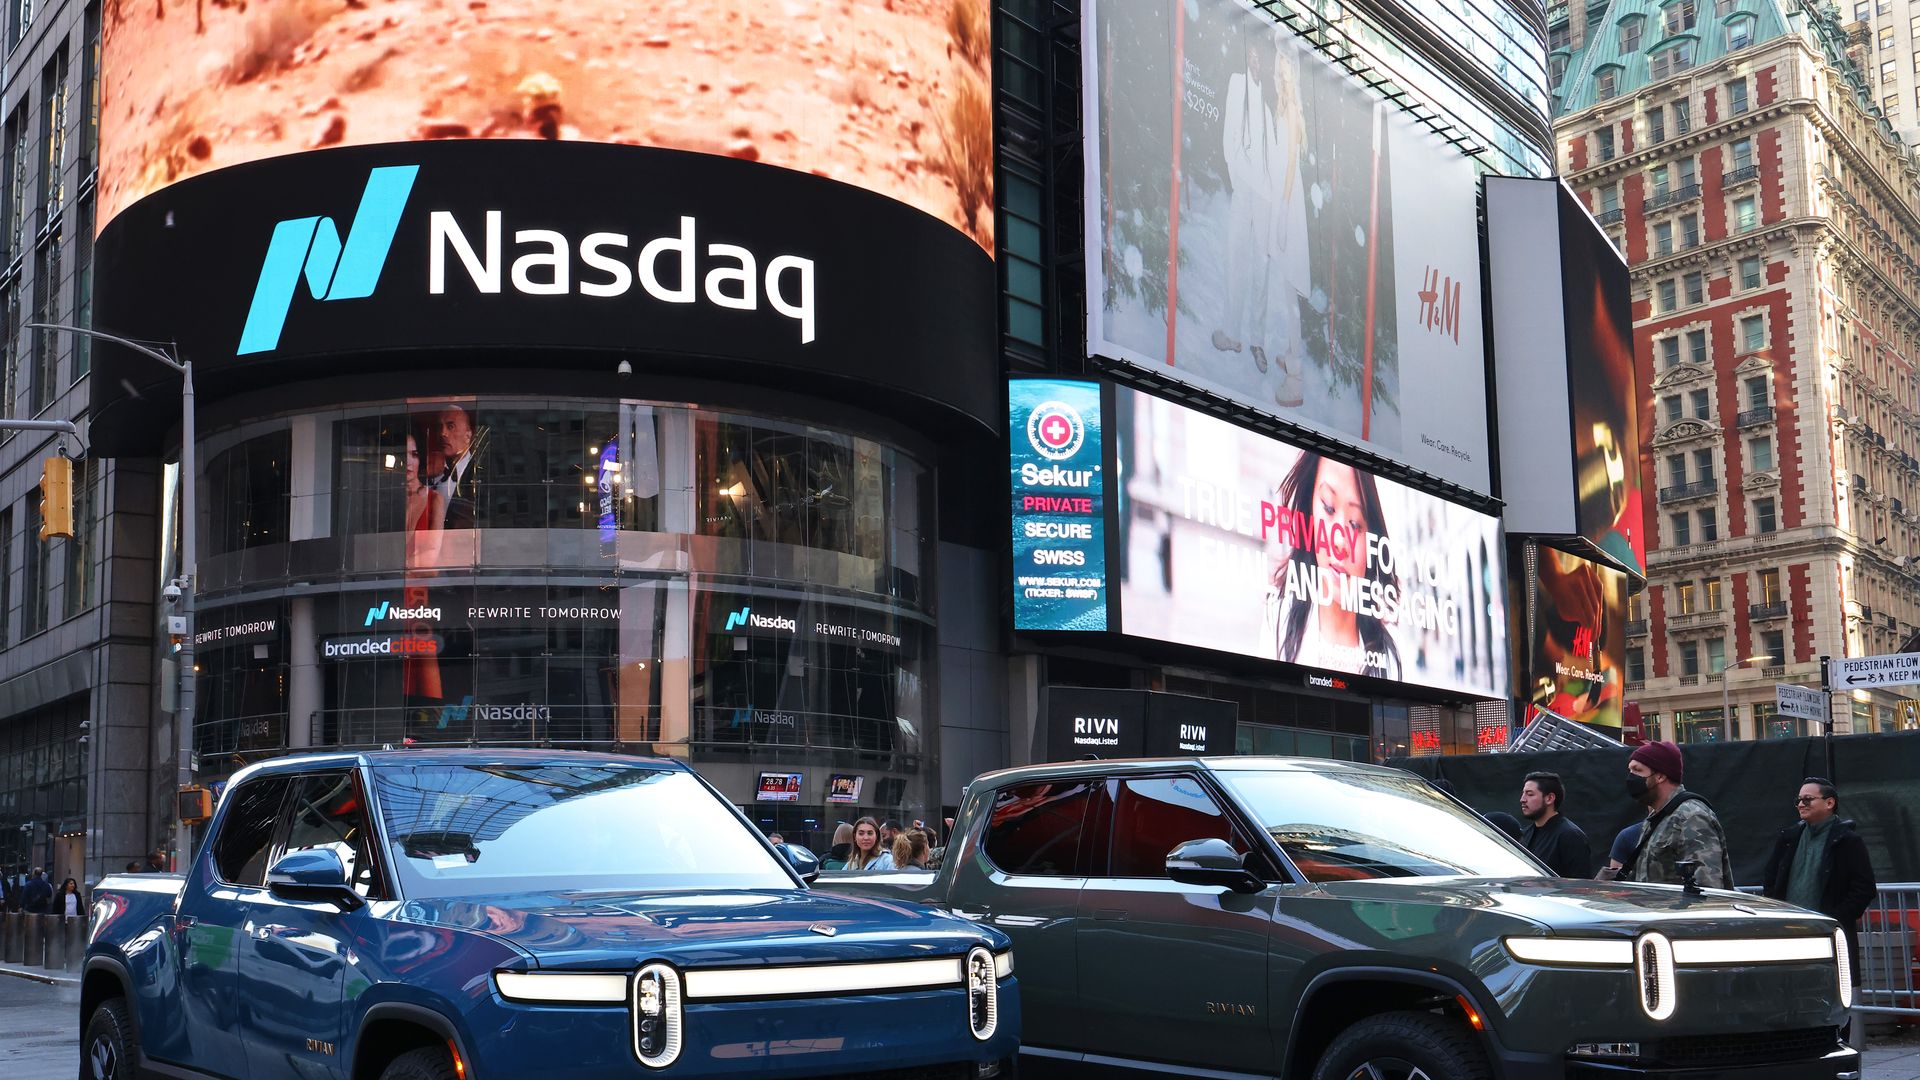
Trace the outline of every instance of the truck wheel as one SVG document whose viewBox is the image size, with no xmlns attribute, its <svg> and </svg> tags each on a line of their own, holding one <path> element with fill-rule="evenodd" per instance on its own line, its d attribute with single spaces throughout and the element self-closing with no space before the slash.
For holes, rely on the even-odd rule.
<svg viewBox="0 0 1920 1080">
<path fill-rule="evenodd" d="M 456 1080 L 458 1073 L 449 1053 L 441 1047 L 422 1047 L 401 1055 L 388 1064 L 381 1074 L 381 1080 Z"/>
<path fill-rule="evenodd" d="M 1355 1023 L 1337 1036 L 1313 1072 L 1313 1080 L 1490 1080 L 1491 1075 L 1484 1054 L 1469 1030 L 1459 1023 L 1428 1012 L 1395 1012 L 1369 1017 Z"/>
<path fill-rule="evenodd" d="M 90 1017 L 83 1037 L 79 1076 L 80 1080 L 130 1080 L 136 1075 L 140 1053 L 138 1039 L 124 998 L 115 997 L 100 1003 Z"/>
</svg>

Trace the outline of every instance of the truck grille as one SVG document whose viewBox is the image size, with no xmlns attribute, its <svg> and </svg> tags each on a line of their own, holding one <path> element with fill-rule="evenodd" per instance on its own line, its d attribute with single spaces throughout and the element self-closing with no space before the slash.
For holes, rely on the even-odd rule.
<svg viewBox="0 0 1920 1080">
<path fill-rule="evenodd" d="M 1727 1067 L 1751 1064 L 1770 1064 L 1816 1059 L 1839 1047 L 1836 1029 L 1823 1027 L 1774 1032 L 1752 1032 L 1724 1035 L 1673 1037 L 1655 1041 L 1651 1058 L 1662 1065 L 1689 1067 Z"/>
</svg>

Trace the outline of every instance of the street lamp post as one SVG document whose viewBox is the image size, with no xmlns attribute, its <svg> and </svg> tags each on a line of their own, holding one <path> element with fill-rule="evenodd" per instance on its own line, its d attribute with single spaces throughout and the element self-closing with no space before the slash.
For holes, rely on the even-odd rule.
<svg viewBox="0 0 1920 1080">
<path fill-rule="evenodd" d="M 153 347 L 109 333 L 58 323 L 25 323 L 23 328 L 67 333 L 116 344 L 165 365 L 182 377 L 181 446 L 181 568 L 173 584 L 180 590 L 180 605 L 184 626 L 180 654 L 181 674 L 175 724 L 176 771 L 177 787 L 183 788 L 194 782 L 193 727 L 195 713 L 196 675 L 195 653 L 197 565 L 195 477 L 196 467 L 195 396 L 191 360 L 178 360 Z M 190 852 L 190 827 L 179 819 L 179 799 L 175 797 L 175 868 L 184 873 Z"/>
<path fill-rule="evenodd" d="M 1729 679 L 1731 670 L 1759 661 L 1771 659 L 1771 654 L 1760 654 L 1743 659 L 1723 668 L 1721 673 L 1723 689 L 1722 729 L 1722 738 L 1725 743 L 1733 741 L 1730 716 L 1730 696 Z"/>
</svg>

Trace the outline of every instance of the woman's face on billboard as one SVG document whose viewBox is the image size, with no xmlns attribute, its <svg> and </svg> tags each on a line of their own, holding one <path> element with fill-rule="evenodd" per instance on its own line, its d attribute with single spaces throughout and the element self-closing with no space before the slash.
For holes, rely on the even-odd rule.
<svg viewBox="0 0 1920 1080">
<path fill-rule="evenodd" d="M 1353 467 L 1322 459 L 1317 471 L 1313 501 L 1314 533 L 1317 538 L 1324 527 L 1329 541 L 1316 551 L 1316 561 L 1321 568 L 1353 576 L 1363 576 L 1366 569 L 1365 529 L 1366 521 L 1358 475 Z"/>
</svg>

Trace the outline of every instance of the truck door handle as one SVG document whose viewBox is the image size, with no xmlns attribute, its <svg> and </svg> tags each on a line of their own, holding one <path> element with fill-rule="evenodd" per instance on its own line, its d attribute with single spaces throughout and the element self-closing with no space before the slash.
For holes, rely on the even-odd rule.
<svg viewBox="0 0 1920 1080">
<path fill-rule="evenodd" d="M 1108 908 L 1094 909 L 1093 916 L 1096 921 L 1127 921 L 1131 915 L 1126 909 Z"/>
</svg>

